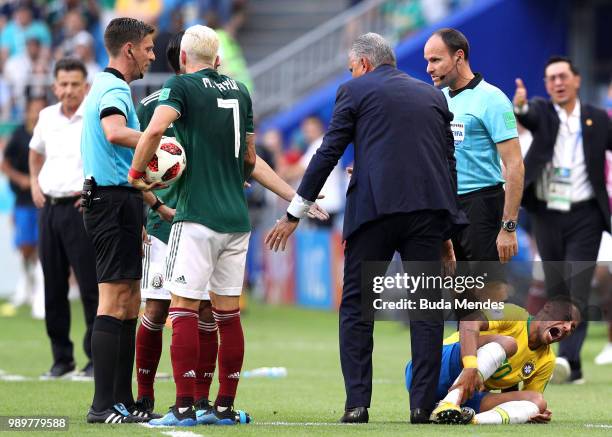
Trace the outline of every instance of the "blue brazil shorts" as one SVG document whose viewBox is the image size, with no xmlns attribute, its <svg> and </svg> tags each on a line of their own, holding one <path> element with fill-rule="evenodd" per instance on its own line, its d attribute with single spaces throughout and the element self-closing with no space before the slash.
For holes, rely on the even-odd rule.
<svg viewBox="0 0 612 437">
<path fill-rule="evenodd" d="M 16 247 L 19 247 L 27 245 L 36 245 L 38 241 L 38 211 L 36 207 L 32 206 L 15 206 L 14 211 L 14 220 L 15 228 L 14 243 Z"/>
<path fill-rule="evenodd" d="M 447 394 L 449 389 L 461 372 L 462 368 L 461 361 L 461 348 L 459 342 L 443 346 L 441 367 L 437 390 L 437 399 L 441 401 Z M 482 392 L 477 392 L 466 402 L 462 405 L 475 409 L 476 413 L 480 412 L 481 399 L 489 393 L 484 391 Z M 405 371 L 406 385 L 407 390 L 410 391 L 412 379 L 412 361 L 407 364 Z"/>
</svg>

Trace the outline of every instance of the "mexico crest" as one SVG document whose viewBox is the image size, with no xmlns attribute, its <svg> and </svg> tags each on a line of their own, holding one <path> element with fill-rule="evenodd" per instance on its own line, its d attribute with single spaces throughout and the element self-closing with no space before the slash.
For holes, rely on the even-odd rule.
<svg viewBox="0 0 612 437">
<path fill-rule="evenodd" d="M 152 279 L 151 284 L 153 288 L 158 289 L 162 288 L 163 284 L 163 280 L 162 275 L 158 273 L 159 274 L 155 274 Z"/>
</svg>

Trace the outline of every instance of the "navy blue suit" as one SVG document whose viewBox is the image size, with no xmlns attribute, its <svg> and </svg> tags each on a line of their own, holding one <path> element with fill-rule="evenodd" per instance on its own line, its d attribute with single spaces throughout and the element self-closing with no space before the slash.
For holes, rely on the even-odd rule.
<svg viewBox="0 0 612 437">
<path fill-rule="evenodd" d="M 345 408 L 370 407 L 372 380 L 373 322 L 364 321 L 362 315 L 360 281 L 362 261 L 389 261 L 397 250 L 404 260 L 435 261 L 440 259 L 441 243 L 468 222 L 457 207 L 454 144 L 449 124 L 453 117 L 441 92 L 430 85 L 415 79 L 389 65 L 382 65 L 371 72 L 345 83 L 338 89 L 333 116 L 328 130 L 319 149 L 310 162 L 297 193 L 307 200 L 315 200 L 330 173 L 350 142 L 356 147 L 353 174 L 347 190 L 343 237 L 346 241 L 343 294 L 340 310 L 340 353 L 347 397 Z M 411 322 L 412 353 L 416 371 L 411 396 L 411 408 L 432 409 L 441 358 L 443 327 L 441 319 L 433 321 Z"/>
</svg>

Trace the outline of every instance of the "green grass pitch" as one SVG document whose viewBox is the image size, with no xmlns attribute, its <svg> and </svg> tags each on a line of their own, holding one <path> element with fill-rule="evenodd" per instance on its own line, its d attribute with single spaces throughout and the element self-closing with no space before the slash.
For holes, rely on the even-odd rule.
<svg viewBox="0 0 612 437">
<path fill-rule="evenodd" d="M 549 386 L 545 394 L 553 414 L 553 423 L 546 425 L 459 427 L 425 425 L 413 426 L 408 423 L 409 407 L 407 393 L 404 388 L 403 372 L 409 353 L 409 331 L 399 323 L 381 322 L 376 324 L 374 359 L 374 390 L 369 425 L 341 425 L 337 422 L 343 411 L 344 390 L 339 363 L 337 317 L 336 313 L 285 307 L 273 307 L 252 303 L 243 315 L 246 342 L 245 369 L 267 366 L 282 366 L 288 369 L 288 377 L 277 379 L 243 379 L 240 383 L 236 407 L 248 411 L 254 419 L 253 424 L 232 427 L 146 428 L 140 425 L 87 425 L 85 419 L 93 388 L 92 382 L 54 381 L 40 381 L 36 378 L 50 367 L 51 353 L 43 322 L 30 320 L 26 309 L 21 309 L 16 317 L 0 318 L 0 370 L 32 379 L 27 381 L 0 381 L 0 416 L 21 415 L 69 416 L 69 430 L 65 432 L 0 432 L 0 436 L 48 435 L 93 436 L 164 436 L 183 437 L 228 435 L 263 436 L 267 435 L 388 436 L 468 435 L 473 436 L 520 435 L 553 436 L 612 435 L 612 414 L 610 406 L 612 391 L 612 367 L 597 367 L 592 360 L 606 341 L 604 324 L 592 324 L 584 351 L 584 364 L 587 383 L 581 386 Z M 72 330 L 78 367 L 85 364 L 81 341 L 84 325 L 80 305 L 74 304 L 72 316 L 73 324 Z M 170 379 L 156 382 L 156 411 L 163 412 L 173 403 L 174 385 Z M 170 330 L 165 329 L 164 349 L 159 372 L 171 373 L 169 354 Z"/>
</svg>

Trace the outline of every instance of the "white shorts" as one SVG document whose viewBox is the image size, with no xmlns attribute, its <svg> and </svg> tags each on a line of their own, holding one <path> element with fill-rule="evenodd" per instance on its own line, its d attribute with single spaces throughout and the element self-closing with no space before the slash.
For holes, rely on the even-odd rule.
<svg viewBox="0 0 612 437">
<path fill-rule="evenodd" d="M 188 222 L 177 222 L 172 225 L 166 262 L 166 287 L 171 293 L 182 297 L 199 300 L 208 300 L 208 289 L 216 294 L 227 296 L 240 296 L 242 291 L 246 260 L 246 256 L 249 242 L 250 232 L 242 233 L 220 233 L 198 223 Z"/>
<path fill-rule="evenodd" d="M 148 299 L 155 299 L 170 300 L 171 296 L 169 291 L 165 289 L 164 278 L 166 262 L 166 257 L 167 245 L 156 237 L 150 235 L 150 244 L 145 244 L 143 261 L 141 285 L 141 297 L 143 300 Z"/>
</svg>

